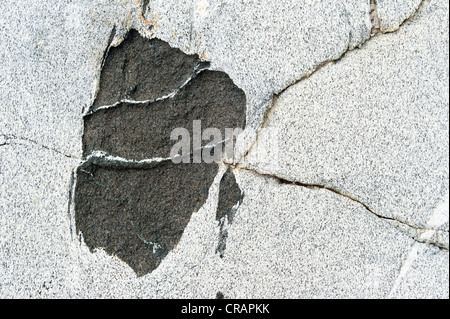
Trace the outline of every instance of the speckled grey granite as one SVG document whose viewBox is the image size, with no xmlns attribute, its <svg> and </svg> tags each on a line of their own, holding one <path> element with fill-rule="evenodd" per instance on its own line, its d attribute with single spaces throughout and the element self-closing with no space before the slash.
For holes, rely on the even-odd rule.
<svg viewBox="0 0 450 319">
<path fill-rule="evenodd" d="M 199 0 L 195 1 L 158 0 L 151 1 L 147 17 L 156 25 L 149 33 L 189 52 L 197 53 L 212 63 L 212 67 L 225 72 L 247 93 L 248 107 L 248 123 L 256 127 L 272 93 L 280 91 L 312 70 L 324 61 L 336 59 L 349 48 L 354 48 L 365 42 L 370 36 L 369 0 L 333 1 L 324 2 L 303 0 L 299 1 L 282 0 L 278 1 L 265 0 L 261 1 L 257 0 L 236 1 L 230 0 Z"/>
<path fill-rule="evenodd" d="M 392 32 L 398 29 L 404 21 L 412 16 L 421 4 L 425 0 L 376 0 L 377 4 L 377 9 L 380 22 L 380 30 L 383 32 Z"/>
<path fill-rule="evenodd" d="M 219 274 L 221 291 L 228 298 L 278 298 L 282 296 L 288 298 L 380 298 L 387 297 L 409 250 L 412 240 L 403 234 L 395 227 L 371 214 L 363 206 L 327 190 L 319 189 L 311 189 L 294 185 L 280 184 L 277 179 L 262 177 L 244 170 L 238 170 L 238 181 L 245 196 L 242 204 L 236 213 L 233 223 L 230 227 L 224 261 L 224 270 Z"/>
<path fill-rule="evenodd" d="M 79 141 L 82 132 L 79 114 L 91 105 L 98 87 L 100 63 L 115 25 L 115 34 L 112 45 L 118 45 L 128 29 L 136 28 L 145 36 L 164 40 L 187 53 L 197 53 L 204 59 L 212 62 L 213 69 L 225 71 L 239 87 L 246 92 L 248 102 L 247 113 L 249 128 L 258 129 L 273 92 L 278 92 L 310 72 L 323 62 L 338 58 L 349 48 L 354 48 L 365 42 L 370 35 L 369 1 L 335 1 L 325 4 L 314 1 L 209 1 L 205 0 L 175 1 L 151 1 L 144 13 L 142 0 L 89 1 L 77 0 L 70 3 L 62 1 L 34 2 L 28 4 L 3 1 L 0 19 L 5 27 L 0 30 L 3 50 L 1 61 L 4 71 L 0 76 L 0 83 L 5 83 L 1 102 L 6 108 L 1 109 L 2 133 L 12 132 L 76 154 L 80 152 Z M 44 125 L 58 121 L 64 137 L 60 143 Z M 26 114 L 21 113 L 19 105 L 28 105 Z"/>
<path fill-rule="evenodd" d="M 448 61 L 448 4 L 444 1 L 434 1 L 423 6 L 422 10 L 396 33 L 378 35 L 360 49 L 348 53 L 339 62 L 329 64 L 298 84 L 291 87 L 277 98 L 266 123 L 266 128 L 278 131 L 279 148 L 277 161 L 258 161 L 258 147 L 253 149 L 247 159 L 247 167 L 302 183 L 322 185 L 334 189 L 361 201 L 377 214 L 398 220 L 413 226 L 425 228 L 436 207 L 448 197 L 449 166 L 448 85 L 449 78 Z M 432 228 L 448 231 L 448 212 L 446 218 Z"/>
<path fill-rule="evenodd" d="M 426 298 L 435 299 L 439 298 L 448 299 L 449 293 L 449 278 L 448 274 L 449 268 L 449 259 L 448 252 L 441 251 L 438 248 L 427 245 L 416 243 L 412 248 L 402 267 L 400 274 L 389 296 L 390 298 L 403 299 L 415 299 Z M 429 289 L 433 287 L 436 289 Z"/>
<path fill-rule="evenodd" d="M 7 139 L 5 145 L 0 147 L 0 298 L 51 298 L 66 297 L 71 295 L 71 284 L 73 272 L 77 268 L 77 256 L 72 253 L 72 243 L 71 222 L 69 216 L 69 193 L 72 168 L 76 161 L 56 152 L 19 139 Z"/>
<path fill-rule="evenodd" d="M 124 0 L 111 1 L 101 0 L 95 2 L 84 0 L 77 0 L 69 2 L 63 0 L 49 1 L 31 1 L 21 2 L 6 0 L 0 3 L 0 76 L 0 133 L 16 135 L 34 140 L 46 145 L 77 156 L 81 154 L 82 115 L 83 109 L 91 105 L 93 100 L 100 69 L 100 64 L 113 24 L 120 24 L 121 15 L 125 19 L 131 2 Z"/>
<path fill-rule="evenodd" d="M 274 93 L 279 93 L 295 82 L 302 80 L 279 97 L 267 125 L 290 123 L 278 137 L 283 147 L 279 164 L 285 171 L 273 170 L 274 166 L 258 167 L 297 180 L 309 177 L 300 168 L 307 159 L 308 172 L 336 176 L 341 186 L 350 180 L 360 192 L 348 191 L 355 196 L 362 194 L 376 212 L 448 231 L 448 203 L 442 200 L 448 187 L 441 183 L 448 175 L 448 161 L 443 158 L 448 149 L 448 97 L 442 93 L 448 86 L 448 5 L 442 0 L 423 5 L 415 17 L 394 34 L 380 34 L 370 40 L 369 1 L 294 1 L 149 1 L 144 11 L 142 0 L 51 0 L 21 2 L 2 0 L 0 6 L 0 201 L 0 298 L 215 298 L 220 290 L 224 297 L 327 298 L 448 297 L 448 251 L 418 243 L 393 223 L 375 215 L 360 203 L 328 190 L 287 184 L 279 179 L 250 172 L 243 166 L 233 171 L 244 197 L 230 224 L 225 218 L 222 226 L 216 221 L 220 182 L 228 167 L 222 165 L 210 188 L 205 204 L 193 214 L 178 244 L 151 274 L 140 277 L 123 261 L 100 248 L 91 252 L 75 229 L 73 194 L 76 177 L 73 173 L 82 160 L 83 115 L 94 101 L 99 84 L 101 65 L 107 45 L 119 46 L 128 29 L 135 28 L 144 36 L 161 39 L 189 54 L 194 53 L 211 62 L 213 68 L 225 72 L 245 92 L 247 99 L 247 121 L 250 129 L 258 128 Z M 329 126 L 316 127 L 308 124 L 301 114 L 311 106 L 316 107 L 309 124 L 322 121 L 327 115 Z M 301 79 L 326 62 L 338 58 L 349 49 L 354 49 L 337 64 L 330 64 L 308 79 Z M 222 258 L 216 251 L 223 231 L 228 237 Z M 370 119 L 376 110 L 384 115 L 372 131 Z M 336 140 L 324 151 L 313 147 L 328 138 Z M 385 166 L 393 173 L 380 181 L 372 168 L 386 173 Z M 381 106 L 372 110 L 367 107 L 358 112 L 349 107 L 354 104 Z M 335 148 L 340 158 L 322 161 Z M 290 107 L 288 101 L 297 98 L 301 87 L 302 101 Z M 397 139 L 400 133 L 408 144 L 400 147 Z M 399 22 L 406 9 L 391 18 Z M 369 139 L 351 138 L 355 132 Z M 317 93 L 312 81 L 321 86 Z M 358 151 L 357 146 L 364 146 L 365 152 Z M 367 152 L 375 156 L 366 161 Z M 298 148 L 308 142 L 306 150 Z M 408 146 L 411 154 L 405 157 Z"/>
</svg>

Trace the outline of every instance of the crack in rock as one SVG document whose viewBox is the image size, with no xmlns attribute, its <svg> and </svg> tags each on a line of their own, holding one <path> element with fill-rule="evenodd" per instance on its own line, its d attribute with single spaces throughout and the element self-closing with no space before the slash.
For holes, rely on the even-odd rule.
<svg viewBox="0 0 450 319">
<path fill-rule="evenodd" d="M 241 190 L 235 178 L 235 176 L 231 168 L 228 168 L 224 174 L 220 182 L 219 191 L 219 197 L 218 206 L 216 214 L 216 220 L 218 221 L 226 217 L 228 222 L 228 223 L 232 223 L 237 209 L 236 205 L 240 205 L 243 200 L 244 194 Z"/>
<path fill-rule="evenodd" d="M 174 128 L 185 128 L 192 133 L 195 120 L 201 120 L 201 128 L 220 128 L 223 137 L 225 134 L 224 128 L 243 128 L 245 124 L 245 116 L 241 116 L 245 108 L 245 94 L 240 90 L 236 90 L 234 84 L 228 76 L 222 72 L 208 71 L 203 71 L 183 88 L 171 99 L 166 99 L 153 102 L 135 104 L 131 103 L 123 103 L 113 108 L 101 109 L 85 117 L 83 144 L 84 156 L 95 150 L 102 150 L 112 155 L 139 160 L 154 157 L 168 157 L 173 144 L 167 142 Z"/>
<path fill-rule="evenodd" d="M 99 89 L 91 111 L 103 105 L 110 105 L 125 99 L 140 100 L 149 100 L 166 95 L 173 91 L 193 75 L 200 61 L 196 55 L 186 55 L 181 50 L 172 48 L 168 43 L 158 39 L 149 40 L 141 36 L 137 30 L 131 30 L 124 41 L 116 47 L 110 47 L 101 73 Z"/>
<path fill-rule="evenodd" d="M 65 153 L 64 152 L 59 150 L 40 143 L 32 139 L 24 137 L 17 136 L 12 134 L 2 134 L 1 137 L 0 142 L 0 146 L 4 146 L 16 144 L 28 145 L 32 145 L 51 151 L 70 159 L 79 159 L 79 158 L 73 155 Z M 17 143 L 17 141 L 24 142 L 26 143 Z"/>
<path fill-rule="evenodd" d="M 136 100 L 125 98 L 112 104 L 108 105 L 104 105 L 96 107 L 88 111 L 83 117 L 86 117 L 95 113 L 99 111 L 122 106 L 122 104 L 126 103 L 131 104 L 150 104 L 169 99 L 172 99 L 184 88 L 203 71 L 208 70 L 209 65 L 204 64 L 206 63 L 201 62 L 195 66 L 194 70 L 194 74 L 190 77 L 182 84 L 171 92 L 163 96 L 158 97 L 145 100 Z"/>
<path fill-rule="evenodd" d="M 278 92 L 273 94 L 270 106 L 264 112 L 258 132 L 253 140 L 246 149 L 243 156 L 239 160 L 236 168 L 250 171 L 259 175 L 277 179 L 281 183 L 294 185 L 311 188 L 325 189 L 341 196 L 343 196 L 363 206 L 368 211 L 379 218 L 387 221 L 391 223 L 401 230 L 417 242 L 433 245 L 448 251 L 449 247 L 448 231 L 443 231 L 436 229 L 430 229 L 418 227 L 396 219 L 383 216 L 372 210 L 368 205 L 349 195 L 344 194 L 335 189 L 323 185 L 313 184 L 307 184 L 295 181 L 290 181 L 275 175 L 258 172 L 257 169 L 245 167 L 245 163 L 249 153 L 256 147 L 259 135 L 266 126 L 271 114 L 276 106 L 279 97 L 293 86 L 312 76 L 330 63 L 337 63 L 346 56 L 347 52 L 354 50 L 349 48 L 335 59 L 325 61 L 319 64 L 310 72 Z M 371 19 L 373 26 L 372 38 L 378 36 L 385 36 L 383 31 L 379 33 L 380 23 L 378 15 L 378 5 L 377 0 L 370 0 L 371 15 Z M 424 5 L 425 1 L 422 1 L 416 10 L 405 20 L 401 23 L 400 27 L 389 33 L 395 33 L 399 31 L 403 25 L 415 17 Z M 370 42 L 370 39 L 360 45 L 359 49 Z"/>
<path fill-rule="evenodd" d="M 149 1 L 151 0 L 143 0 L 142 3 L 142 12 L 144 19 L 145 17 L 147 12 L 150 11 L 149 8 Z"/>
<path fill-rule="evenodd" d="M 312 189 L 323 189 L 329 191 L 346 198 L 362 206 L 373 215 L 380 219 L 387 221 L 417 242 L 436 246 L 443 250 L 448 250 L 449 248 L 448 232 L 438 230 L 434 229 L 422 228 L 412 225 L 394 218 L 386 217 L 375 212 L 367 205 L 354 197 L 343 193 L 335 189 L 319 184 L 310 184 L 289 180 L 276 175 L 259 172 L 258 170 L 239 165 L 235 168 L 251 172 L 260 176 L 275 179 L 281 184 L 300 186 Z"/>
<path fill-rule="evenodd" d="M 156 269 L 163 259 L 178 243 L 193 213 L 203 206 L 209 193 L 209 189 L 218 172 L 218 163 L 194 162 L 195 154 L 215 154 L 216 147 L 222 147 L 225 140 L 212 139 L 201 134 L 199 145 L 195 144 L 196 123 L 201 123 L 201 128 L 217 128 L 224 137 L 225 128 L 244 129 L 246 122 L 246 98 L 244 92 L 235 86 L 226 73 L 206 70 L 205 65 L 197 55 L 187 55 L 159 40 L 149 40 L 142 37 L 133 29 L 119 46 L 111 48 L 104 63 L 98 93 L 94 103 L 84 118 L 83 151 L 83 161 L 76 171 L 74 198 L 76 231 L 92 252 L 100 248 L 124 261 L 141 277 Z M 171 149 L 177 141 L 171 139 L 174 128 L 184 128 L 193 142 L 187 154 L 173 155 Z"/>
<path fill-rule="evenodd" d="M 256 137 L 253 141 L 253 143 L 249 143 L 248 146 L 239 159 L 239 161 L 243 161 L 245 159 L 256 144 L 257 138 L 261 131 L 266 125 L 266 123 L 276 104 L 277 99 L 285 92 L 289 89 L 312 76 L 326 66 L 332 63 L 337 63 L 344 58 L 348 52 L 362 48 L 370 42 L 372 38 L 385 35 L 386 32 L 380 30 L 380 21 L 378 13 L 378 5 L 377 0 L 370 0 L 370 16 L 372 27 L 371 37 L 353 49 L 348 45 L 346 50 L 341 54 L 338 57 L 320 62 L 315 66 L 309 72 L 287 85 L 282 89 L 276 92 L 273 92 L 272 97 L 262 103 L 263 104 L 269 103 L 271 105 L 266 108 L 260 122 L 258 131 L 256 133 Z M 395 33 L 399 31 L 401 27 L 416 16 L 423 6 L 426 0 L 423 0 L 418 7 L 407 19 L 402 22 L 398 28 L 388 32 L 391 33 Z"/>
<path fill-rule="evenodd" d="M 107 47 L 103 55 L 102 61 L 101 64 L 101 68 L 103 68 L 109 54 L 110 49 L 111 49 L 114 38 L 116 34 L 116 25 L 114 25 L 112 30 L 111 31 L 109 38 L 108 37 Z"/>
<path fill-rule="evenodd" d="M 371 37 L 372 36 L 373 36 L 379 32 L 380 32 L 380 22 L 378 12 L 378 5 L 377 0 L 370 0 L 370 17 L 372 25 Z"/>
</svg>

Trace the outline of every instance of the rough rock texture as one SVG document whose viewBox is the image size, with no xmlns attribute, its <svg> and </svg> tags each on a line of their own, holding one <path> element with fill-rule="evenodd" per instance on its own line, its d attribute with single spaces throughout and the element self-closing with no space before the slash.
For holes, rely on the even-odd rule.
<svg viewBox="0 0 450 319">
<path fill-rule="evenodd" d="M 338 62 L 326 66 L 277 97 L 264 127 L 277 131 L 279 144 L 278 159 L 271 161 L 258 161 L 258 147 L 251 151 L 247 160 L 247 165 L 264 173 L 273 174 L 289 180 L 331 188 L 359 200 L 379 215 L 395 219 L 424 229 L 436 207 L 448 197 L 449 166 L 448 85 L 448 3 L 435 1 L 427 5 L 410 21 L 394 34 L 376 36 L 362 48 L 348 53 Z M 432 228 L 448 231 L 448 213 L 445 221 Z"/>
<path fill-rule="evenodd" d="M 190 133 L 191 143 L 193 139 L 193 120 L 200 120 L 203 130 L 207 128 L 217 128 L 221 130 L 222 138 L 225 138 L 225 128 L 240 128 L 244 129 L 246 120 L 245 110 L 246 106 L 245 95 L 242 90 L 236 87 L 227 75 L 222 72 L 212 71 L 203 71 L 196 78 L 192 80 L 172 98 L 154 102 L 134 104 L 125 102 L 115 107 L 99 110 L 85 117 L 83 144 L 84 156 L 95 150 L 102 150 L 112 155 L 126 158 L 139 160 L 159 157 L 164 158 L 169 158 L 171 149 L 176 142 L 170 140 L 171 132 L 176 128 L 186 128 Z M 210 141 L 204 140 L 201 145 L 204 146 Z M 142 78 L 146 78 L 144 74 Z"/>
<path fill-rule="evenodd" d="M 355 48 L 369 39 L 371 27 L 369 12 L 369 1 L 341 1 L 335 0 L 324 3 L 305 0 L 297 1 L 283 0 L 279 1 L 257 0 L 236 1 L 232 0 L 191 0 L 187 1 L 165 0 L 151 1 L 147 16 L 155 26 L 149 33 L 189 52 L 195 52 L 212 62 L 212 68 L 225 71 L 246 94 L 248 101 L 248 122 L 258 124 L 273 92 L 280 91 L 314 69 L 318 65 L 324 61 L 337 58 L 349 48 Z"/>
<path fill-rule="evenodd" d="M 205 202 L 208 195 L 209 188 L 217 172 L 217 164 L 174 164 L 170 161 L 150 169 L 119 169 L 99 167 L 79 168 L 77 174 L 77 182 L 75 196 L 75 215 L 76 229 L 81 232 L 85 243 L 92 251 L 97 248 L 103 248 L 108 253 L 119 257 L 132 267 L 139 276 L 145 275 L 155 269 L 167 254 L 171 250 L 177 245 L 193 212 L 197 211 Z"/>
<path fill-rule="evenodd" d="M 416 299 L 425 298 L 435 299 L 440 298 L 448 298 L 449 292 L 449 278 L 448 274 L 449 264 L 448 252 L 442 251 L 435 247 L 416 243 L 405 261 L 400 274 L 389 296 L 391 298 L 405 299 L 408 298 Z M 429 287 L 436 287 L 436 290 L 430 290 Z"/>
<path fill-rule="evenodd" d="M 398 29 L 404 21 L 412 16 L 424 0 L 376 0 L 377 4 L 377 9 L 380 22 L 380 30 L 383 32 L 392 32 Z"/>
<path fill-rule="evenodd" d="M 244 92 L 235 86 L 224 72 L 195 70 L 202 64 L 197 55 L 189 56 L 159 40 L 151 40 L 141 37 L 136 30 L 131 30 L 119 47 L 107 50 L 96 100 L 85 117 L 83 140 L 83 151 L 86 161 L 77 170 L 74 202 L 76 231 L 80 232 L 86 245 L 93 251 L 100 248 L 126 262 L 141 277 L 157 268 L 161 261 L 178 243 L 193 213 L 205 203 L 210 188 L 218 169 L 217 163 L 195 162 L 196 147 L 204 154 L 222 155 L 216 149 L 202 148 L 215 143 L 222 149 L 227 128 L 244 130 L 246 115 L 246 102 Z M 227 172 L 222 180 L 218 213 L 227 208 L 227 216 L 232 216 L 232 207 L 240 201 L 239 187 Z M 177 141 L 173 141 L 171 131 L 180 128 L 187 129 L 188 136 L 182 136 L 189 149 L 182 159 L 182 163 L 177 164 L 168 159 L 173 156 L 171 149 Z M 198 121 L 205 128 L 218 128 L 221 136 L 211 141 L 209 136 L 203 136 L 202 131 L 196 132 L 194 121 Z M 95 158 L 99 151 L 106 155 Z M 134 88 L 129 93 L 125 93 L 130 86 Z M 231 200 L 233 205 L 224 208 Z M 131 102 L 121 102 L 129 98 Z M 195 139 L 200 139 L 198 146 Z"/>
<path fill-rule="evenodd" d="M 167 43 L 157 39 L 149 40 L 144 38 L 135 30 L 131 30 L 124 41 L 117 47 L 111 47 L 106 53 L 105 61 L 101 73 L 99 90 L 92 108 L 94 110 L 100 106 L 111 105 L 126 99 L 135 101 L 152 100 L 170 94 L 195 75 L 195 71 L 201 63 L 195 55 L 188 56 L 179 50 L 170 47 Z M 115 32 L 115 28 L 112 33 L 112 39 Z"/>
<path fill-rule="evenodd" d="M 89 298 L 235 298 L 253 297 L 298 298 L 338 297 L 359 298 L 448 298 L 448 248 L 436 247 L 438 234 L 448 234 L 448 147 L 448 94 L 448 43 L 448 4 L 443 0 L 423 1 L 379 1 L 374 11 L 374 1 L 322 1 L 143 0 L 62 0 L 20 1 L 4 0 L 0 1 L 0 216 L 0 298 L 76 297 Z M 275 131 L 259 132 L 258 142 L 278 132 L 279 147 L 256 161 L 255 156 L 263 153 L 258 143 L 246 159 L 236 166 L 220 164 L 200 208 L 192 213 L 177 244 L 151 273 L 139 277 L 129 265 L 103 248 L 91 249 L 77 230 L 74 200 L 77 168 L 82 164 L 84 119 L 99 92 L 105 57 L 118 52 L 129 29 L 135 29 L 170 52 L 196 54 L 214 70 L 223 71 L 245 94 L 247 102 L 246 140 L 251 146 L 257 140 L 254 131 L 264 122 Z M 229 169 L 244 196 L 231 223 L 217 221 L 221 180 Z M 115 99 L 139 99 L 174 91 L 154 86 L 151 78 L 142 91 L 133 83 L 139 68 L 134 67 L 130 77 L 119 75 Z M 181 64 L 168 83 L 175 88 L 195 71 L 196 63 Z M 132 159 L 115 158 L 113 174 L 124 174 Z M 88 163 L 102 167 L 110 158 L 102 155 Z M 379 19 L 382 32 L 376 35 L 371 37 Z M 149 168 L 155 161 L 130 164 Z M 161 64 L 170 69 L 173 65 L 162 58 Z M 326 63 L 344 56 L 338 63 Z M 221 238 L 226 238 L 226 245 L 220 245 Z M 244 155 L 248 146 L 241 144 Z M 153 203 L 142 208 L 151 210 Z M 120 196 L 127 192 L 113 191 Z"/>
<path fill-rule="evenodd" d="M 77 0 L 69 2 L 63 0 L 49 1 L 33 1 L 21 2 L 6 0 L 0 3 L 0 40 L 0 85 L 1 89 L 0 100 L 0 134 L 12 134 L 37 141 L 48 146 L 76 156 L 81 155 L 82 111 L 92 104 L 101 65 L 101 60 L 112 29 L 115 24 L 120 25 L 120 19 L 125 20 L 132 4 L 129 0 L 106 1 L 100 0 L 95 3 L 87 0 Z"/>
</svg>

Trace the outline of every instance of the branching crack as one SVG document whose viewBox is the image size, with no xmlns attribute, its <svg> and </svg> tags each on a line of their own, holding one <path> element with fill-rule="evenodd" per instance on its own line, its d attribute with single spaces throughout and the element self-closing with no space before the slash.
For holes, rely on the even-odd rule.
<svg viewBox="0 0 450 319">
<path fill-rule="evenodd" d="M 140 160 L 127 159 L 122 157 L 116 156 L 111 155 L 106 152 L 97 150 L 92 152 L 87 156 L 85 161 L 80 165 L 83 167 L 87 167 L 91 165 L 94 165 L 119 169 L 129 168 L 138 169 L 150 169 L 155 167 L 161 164 L 172 160 L 177 157 L 171 158 L 156 158 Z"/>
<path fill-rule="evenodd" d="M 445 238 L 446 232 L 434 229 L 423 228 L 412 225 L 398 219 L 384 216 L 377 213 L 366 204 L 354 197 L 343 193 L 333 188 L 324 185 L 304 183 L 287 179 L 273 174 L 263 173 L 256 169 L 240 166 L 239 165 L 235 168 L 242 170 L 249 171 L 263 177 L 275 179 L 281 184 L 283 184 L 299 186 L 311 189 L 323 189 L 348 199 L 362 206 L 367 211 L 378 218 L 386 221 L 399 228 L 402 232 L 406 234 L 417 242 L 436 246 L 441 249 L 448 251 L 449 249 L 449 242 Z"/>
<path fill-rule="evenodd" d="M 69 184 L 68 204 L 67 211 L 68 216 L 69 220 L 69 225 L 70 231 L 72 238 L 73 239 L 77 237 L 75 227 L 74 205 L 74 198 L 77 180 L 76 169 L 74 169 L 70 177 Z"/>
<path fill-rule="evenodd" d="M 336 58 L 330 59 L 319 63 L 315 66 L 307 73 L 305 75 L 294 81 L 278 92 L 274 92 L 271 99 L 272 101 L 269 107 L 266 109 L 262 119 L 260 127 L 258 131 L 254 140 L 247 149 L 242 158 L 243 160 L 252 149 L 257 142 L 257 138 L 262 129 L 266 128 L 266 124 L 270 114 L 273 110 L 279 97 L 289 89 L 294 86 L 312 76 L 323 68 L 329 64 L 333 63 L 337 63 L 345 57 L 349 51 L 353 51 L 355 49 L 360 49 L 367 45 L 373 38 L 384 35 L 382 32 L 374 32 L 379 30 L 379 26 L 378 7 L 377 0 L 370 0 L 370 11 L 371 19 L 373 27 L 372 30 L 371 37 L 361 44 L 355 48 L 350 48 L 350 45 L 348 45 L 346 50 L 342 54 Z M 399 28 L 389 33 L 396 33 L 404 25 L 414 17 L 424 4 L 425 0 L 423 0 L 420 4 L 415 12 L 401 24 Z"/>
</svg>

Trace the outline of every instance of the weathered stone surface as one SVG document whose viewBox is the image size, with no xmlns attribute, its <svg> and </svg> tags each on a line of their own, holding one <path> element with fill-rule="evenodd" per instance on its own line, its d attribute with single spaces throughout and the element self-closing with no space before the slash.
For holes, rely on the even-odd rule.
<svg viewBox="0 0 450 319">
<path fill-rule="evenodd" d="M 383 32 L 391 32 L 397 30 L 404 21 L 412 16 L 424 0 L 376 0 L 377 4 L 377 9 L 380 22 L 380 30 Z"/>
<path fill-rule="evenodd" d="M 226 253 L 224 259 L 224 280 L 220 282 L 220 291 L 229 298 L 275 298 L 282 296 L 289 298 L 378 298 L 387 297 L 397 276 L 403 261 L 408 253 L 412 240 L 400 232 L 397 228 L 370 213 L 361 205 L 327 190 L 309 188 L 293 185 L 281 184 L 278 180 L 268 177 L 263 177 L 239 169 L 237 179 L 245 196 L 242 204 L 236 214 L 233 223 L 229 228 Z"/>
<path fill-rule="evenodd" d="M 233 171 L 230 169 L 228 169 L 222 178 L 220 185 L 219 192 L 219 198 L 216 217 L 216 220 L 220 220 L 223 218 L 227 218 L 228 222 L 232 223 L 236 209 L 235 206 L 239 205 L 242 201 L 244 195 L 236 181 Z"/>
<path fill-rule="evenodd" d="M 283 1 L 257 0 L 236 1 L 228 0 L 191 0 L 187 1 L 163 0 L 156 0 L 151 2 L 147 17 L 154 27 L 148 34 L 158 37 L 188 52 L 194 52 L 211 61 L 213 68 L 226 72 L 238 86 L 246 92 L 248 103 L 248 122 L 252 125 L 260 120 L 272 93 L 280 91 L 311 71 L 318 65 L 325 61 L 337 58 L 349 48 L 357 47 L 369 38 L 371 27 L 369 12 L 369 1 L 329 1 L 325 3 L 305 0 L 299 1 L 281 0 Z"/>
<path fill-rule="evenodd" d="M 100 82 L 102 61 L 107 47 L 120 45 L 128 30 L 133 28 L 156 43 L 162 40 L 188 54 L 196 54 L 211 63 L 211 68 L 228 74 L 232 82 L 243 90 L 247 99 L 247 129 L 257 128 L 271 102 L 271 96 L 299 80 L 303 94 L 283 93 L 267 123 L 293 124 L 292 128 L 282 126 L 281 147 L 288 152 L 280 154 L 282 170 L 269 170 L 286 178 L 303 180 L 305 171 L 318 170 L 311 182 L 341 181 L 339 187 L 356 183 L 347 190 L 368 203 L 377 213 L 386 214 L 382 207 L 394 207 L 391 215 L 448 233 L 448 202 L 442 184 L 449 162 L 442 158 L 448 144 L 448 96 L 442 93 L 448 86 L 448 5 L 442 0 L 426 2 L 409 18 L 418 2 L 379 0 L 378 11 L 385 29 L 401 27 L 395 34 L 378 34 L 359 52 L 350 53 L 337 64 L 330 64 L 308 79 L 301 79 L 326 61 L 338 58 L 349 48 L 356 48 L 370 38 L 369 1 L 263 1 L 199 0 L 177 1 L 81 0 L 23 1 L 1 0 L 0 5 L 0 248 L 0 297 L 24 298 L 35 297 L 126 298 L 341 297 L 431 297 L 448 298 L 448 251 L 416 243 L 392 223 L 377 217 L 355 201 L 323 189 L 313 189 L 247 173 L 241 168 L 232 170 L 240 189 L 246 194 L 231 223 L 221 228 L 216 221 L 221 179 L 228 167 L 221 164 L 202 207 L 193 213 L 177 244 L 161 261 L 158 268 L 144 276 L 138 276 L 127 263 L 102 248 L 91 250 L 76 233 L 71 173 L 82 160 L 83 116 L 93 104 Z M 285 97 L 295 95 L 301 102 L 283 115 L 277 113 Z M 118 97 L 143 98 L 133 86 L 120 89 Z M 217 252 L 221 231 L 227 231 L 226 250 L 222 257 Z M 326 148 L 315 149 L 313 144 L 329 139 Z M 373 121 L 382 113 L 381 127 L 373 129 Z M 172 84 L 176 86 L 188 75 L 183 71 Z M 323 122 L 325 111 L 329 119 L 320 129 L 311 124 Z M 435 205 L 447 207 L 428 218 Z M 130 169 L 128 159 L 114 169 Z M 371 104 L 371 108 L 348 108 L 352 105 Z M 310 119 L 301 118 L 313 105 Z M 411 247 L 416 247 L 417 258 L 412 258 Z M 302 149 L 297 148 L 299 141 L 308 141 Z M 155 87 L 154 95 L 167 92 Z M 404 137 L 405 147 L 398 144 Z M 330 82 L 321 78 L 330 75 Z M 333 108 L 328 101 L 335 99 Z"/>
<path fill-rule="evenodd" d="M 85 243 L 92 251 L 97 248 L 103 248 L 107 253 L 115 255 L 129 264 L 139 276 L 145 275 L 155 269 L 167 254 L 171 250 L 177 245 L 191 217 L 192 213 L 198 210 L 206 200 L 209 188 L 217 172 L 217 164 L 174 164 L 170 161 L 155 168 L 146 170 L 140 169 L 115 169 L 92 166 L 78 169 L 75 197 L 75 219 L 77 231 L 81 231 Z"/>
<path fill-rule="evenodd" d="M 201 66 L 199 59 L 194 55 L 186 55 L 178 49 L 172 48 L 166 42 L 156 39 L 149 40 L 139 35 L 138 31 L 131 30 L 124 41 L 117 47 L 111 47 L 107 52 L 107 56 L 101 73 L 99 89 L 92 108 L 94 110 L 101 106 L 111 105 L 124 100 L 140 101 L 145 100 L 153 100 L 170 94 L 195 75 L 195 70 Z"/>
<path fill-rule="evenodd" d="M 219 223 L 220 228 L 219 241 L 216 251 L 223 259 L 226 248 L 226 244 L 228 236 L 228 225 L 232 224 L 235 215 L 244 198 L 244 194 L 239 187 L 232 169 L 228 168 L 221 179 L 219 189 L 219 197 L 217 205 L 216 219 Z"/>
<path fill-rule="evenodd" d="M 278 131 L 279 147 L 279 160 L 258 163 L 256 158 L 258 151 L 257 147 L 248 158 L 248 165 L 270 174 L 275 174 L 287 179 L 332 188 L 361 201 L 378 214 L 424 228 L 435 209 L 448 195 L 449 166 L 448 85 L 449 77 L 448 66 L 448 2 L 434 1 L 423 7 L 417 15 L 396 33 L 377 36 L 360 49 L 349 53 L 337 63 L 326 66 L 310 77 L 290 88 L 277 98 L 265 126 Z M 448 222 L 438 227 L 448 232 Z"/>
<path fill-rule="evenodd" d="M 211 128 L 221 129 L 222 137 L 225 138 L 225 128 L 244 128 L 246 121 L 246 101 L 244 92 L 236 87 L 227 75 L 221 72 L 209 71 L 203 71 L 184 88 L 172 98 L 140 104 L 123 103 L 113 108 L 99 110 L 85 117 L 85 124 L 83 142 L 84 157 L 94 150 L 102 150 L 112 155 L 137 160 L 148 159 L 157 157 L 169 158 L 171 149 L 176 142 L 170 139 L 172 131 L 176 128 L 186 128 L 190 133 L 191 145 L 193 141 L 193 120 L 200 120 L 202 129 Z M 203 147 L 211 141 L 206 140 L 201 143 Z"/>
<path fill-rule="evenodd" d="M 399 276 L 390 294 L 389 298 L 406 299 L 448 299 L 449 295 L 449 253 L 432 246 L 416 243 L 409 254 L 403 265 Z M 434 286 L 434 290 L 429 288 Z"/>
<path fill-rule="evenodd" d="M 0 298 L 56 298 L 69 296 L 73 293 L 72 278 L 72 272 L 76 267 L 74 255 L 72 255 L 70 219 L 68 212 L 71 174 L 76 161 L 53 151 L 19 139 L 9 139 L 6 145 L 0 147 Z"/>
</svg>

